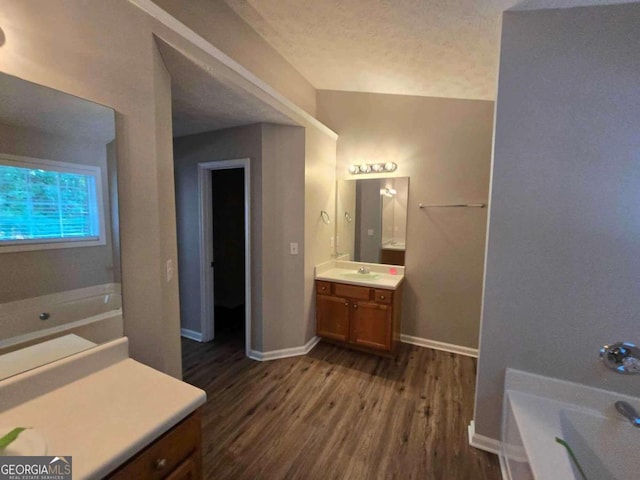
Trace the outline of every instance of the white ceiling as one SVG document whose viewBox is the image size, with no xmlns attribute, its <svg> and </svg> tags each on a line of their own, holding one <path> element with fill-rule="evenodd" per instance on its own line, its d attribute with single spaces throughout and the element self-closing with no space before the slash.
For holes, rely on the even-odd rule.
<svg viewBox="0 0 640 480">
<path fill-rule="evenodd" d="M 495 98 L 498 66 L 501 13 L 508 9 L 562 8 L 597 4 L 628 3 L 624 0 L 225 0 L 236 12 L 282 55 L 317 89 L 323 89 L 491 100 Z"/>
<path fill-rule="evenodd" d="M 291 125 L 296 125 L 288 117 L 227 80 L 213 76 L 206 68 L 189 59 L 183 54 L 157 38 L 157 44 L 166 67 L 170 74 L 172 85 L 172 108 L 173 136 L 177 137 L 262 122 Z"/>
</svg>

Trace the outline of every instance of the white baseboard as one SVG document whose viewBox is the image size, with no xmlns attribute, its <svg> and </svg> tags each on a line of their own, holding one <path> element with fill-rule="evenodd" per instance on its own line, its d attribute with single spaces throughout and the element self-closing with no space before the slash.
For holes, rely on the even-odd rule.
<svg viewBox="0 0 640 480">
<path fill-rule="evenodd" d="M 505 462 L 503 457 L 499 454 L 499 461 L 502 479 L 505 480 L 511 480 L 510 476 L 508 472 L 507 466 Z"/>
<path fill-rule="evenodd" d="M 262 352 L 251 350 L 248 356 L 252 359 L 259 361 L 266 361 L 291 357 L 295 356 L 306 355 L 316 346 L 320 339 L 320 338 L 314 335 L 304 346 L 266 352 Z"/>
<path fill-rule="evenodd" d="M 501 451 L 501 442 L 495 439 L 478 434 L 475 431 L 475 423 L 472 419 L 468 427 L 468 439 L 469 445 L 482 450 L 499 455 Z"/>
<path fill-rule="evenodd" d="M 418 346 L 435 349 L 477 358 L 478 356 L 478 349 L 471 348 L 427 339 L 403 334 L 400 337 L 401 342 Z"/>
<path fill-rule="evenodd" d="M 203 337 L 202 333 L 194 331 L 189 329 L 183 328 L 181 328 L 181 336 L 186 338 L 200 342 L 202 342 Z"/>
<path fill-rule="evenodd" d="M 498 455 L 499 459 L 501 474 L 503 480 L 509 480 L 509 475 L 507 469 L 507 467 L 501 454 L 501 449 L 502 443 L 498 440 L 475 433 L 475 424 L 472 419 L 468 427 L 468 443 L 472 447 Z"/>
</svg>

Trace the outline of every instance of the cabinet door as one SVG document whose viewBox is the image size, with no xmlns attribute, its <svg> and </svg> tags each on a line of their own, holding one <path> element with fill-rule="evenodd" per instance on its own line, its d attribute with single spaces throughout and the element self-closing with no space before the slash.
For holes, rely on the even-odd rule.
<svg viewBox="0 0 640 480">
<path fill-rule="evenodd" d="M 392 325 L 391 310 L 390 306 L 367 302 L 358 302 L 353 304 L 352 313 L 351 338 L 351 342 L 361 346 L 384 350 L 391 350 Z"/>
<path fill-rule="evenodd" d="M 334 297 L 321 295 L 317 295 L 316 300 L 316 308 L 317 334 L 318 336 L 341 341 L 347 341 L 349 334 L 349 302 L 345 299 L 338 297 Z"/>
<path fill-rule="evenodd" d="M 185 460 L 172 472 L 167 476 L 165 480 L 201 480 L 201 467 L 200 463 L 197 459 L 195 454 Z"/>
</svg>

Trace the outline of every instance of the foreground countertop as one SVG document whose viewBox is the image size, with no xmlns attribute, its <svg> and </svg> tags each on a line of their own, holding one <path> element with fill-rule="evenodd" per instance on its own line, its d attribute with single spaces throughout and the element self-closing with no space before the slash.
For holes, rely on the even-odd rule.
<svg viewBox="0 0 640 480">
<path fill-rule="evenodd" d="M 82 369 L 93 362 L 98 370 L 76 375 L 48 366 L 41 367 L 44 372 L 26 372 L 28 382 L 41 382 L 49 388 L 46 392 L 39 394 L 37 386 L 15 391 L 13 395 L 5 390 L 19 388 L 22 381 L 18 376 L 0 383 L 0 400 L 8 400 L 1 404 L 11 406 L 0 413 L 0 425 L 32 427 L 44 436 L 47 444 L 47 455 L 73 456 L 73 479 L 101 478 L 111 472 L 182 420 L 206 401 L 206 392 L 153 369 L 122 355 L 109 353 L 107 361 L 96 361 L 90 358 L 74 358 L 66 363 L 68 368 L 74 368 L 72 361 L 84 362 Z M 104 355 L 104 351 L 93 352 L 103 346 L 75 356 Z M 56 388 L 56 379 L 65 384 Z M 24 395 L 33 397 L 25 400 Z M 122 351 L 122 345 L 115 345 Z"/>
<path fill-rule="evenodd" d="M 393 290 L 397 289 L 404 279 L 404 275 L 405 267 L 399 266 L 335 260 L 334 260 L 315 266 L 315 279 L 348 284 Z M 366 275 L 358 276 L 357 272 L 360 267 L 365 267 L 369 269 L 371 274 L 377 275 L 377 278 L 372 278 Z M 390 272 L 395 270 L 395 274 Z"/>
</svg>

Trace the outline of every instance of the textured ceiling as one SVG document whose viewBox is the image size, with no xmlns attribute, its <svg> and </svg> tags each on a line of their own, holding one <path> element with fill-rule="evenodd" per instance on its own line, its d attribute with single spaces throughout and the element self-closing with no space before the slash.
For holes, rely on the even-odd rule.
<svg viewBox="0 0 640 480">
<path fill-rule="evenodd" d="M 443 97 L 486 99 L 495 99 L 498 66 L 501 13 L 512 7 L 521 9 L 558 8 L 592 4 L 623 3 L 625 0 L 225 0 L 236 12 L 318 89 L 326 89 Z"/>
<path fill-rule="evenodd" d="M 157 44 L 171 77 L 172 87 L 172 117 L 174 137 L 194 134 L 256 123 L 270 123 L 296 125 L 291 119 L 229 81 L 214 77 L 203 68 L 166 43 L 158 40 Z"/>
</svg>

